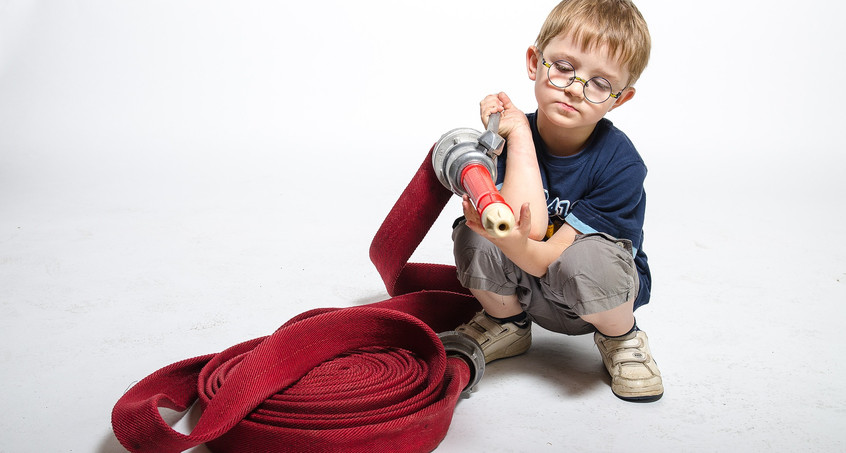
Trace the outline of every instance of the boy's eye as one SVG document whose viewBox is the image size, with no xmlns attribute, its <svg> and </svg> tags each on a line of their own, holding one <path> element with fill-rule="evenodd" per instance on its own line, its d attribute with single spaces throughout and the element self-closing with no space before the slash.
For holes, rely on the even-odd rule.
<svg viewBox="0 0 846 453">
<path fill-rule="evenodd" d="M 554 67 L 557 71 L 568 74 L 574 72 L 573 68 L 569 63 L 561 61 L 559 61 L 554 63 Z"/>
<path fill-rule="evenodd" d="M 612 89 L 610 84 L 606 79 L 597 77 L 596 78 L 592 78 L 589 82 L 590 84 L 594 84 L 595 88 L 603 90 L 611 91 L 611 89 Z"/>
</svg>

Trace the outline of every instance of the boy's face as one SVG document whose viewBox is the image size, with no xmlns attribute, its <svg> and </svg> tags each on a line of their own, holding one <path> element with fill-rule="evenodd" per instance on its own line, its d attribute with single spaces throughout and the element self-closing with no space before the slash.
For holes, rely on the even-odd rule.
<svg viewBox="0 0 846 453">
<path fill-rule="evenodd" d="M 569 36 L 561 35 L 552 40 L 544 49 L 530 48 L 527 54 L 527 67 L 530 79 L 534 81 L 536 98 L 538 103 L 539 120 L 547 125 L 576 132 L 580 131 L 590 133 L 597 122 L 608 112 L 626 102 L 634 96 L 634 87 L 624 88 L 629 76 L 628 71 L 610 54 L 605 46 L 595 48 L 584 51 Z M 586 81 L 594 77 L 604 77 L 611 85 L 611 91 L 615 94 L 622 91 L 618 98 L 610 97 L 604 102 L 596 104 L 585 99 L 583 83 L 575 79 L 567 88 L 560 88 L 552 84 L 549 79 L 547 66 L 542 65 L 544 59 L 548 65 L 560 60 L 568 61 L 575 70 L 575 76 Z"/>
</svg>

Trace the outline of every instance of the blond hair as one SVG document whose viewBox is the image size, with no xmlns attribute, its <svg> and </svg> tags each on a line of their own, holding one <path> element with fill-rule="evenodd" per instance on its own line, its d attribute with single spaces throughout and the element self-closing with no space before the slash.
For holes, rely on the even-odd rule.
<svg viewBox="0 0 846 453">
<path fill-rule="evenodd" d="M 644 17 L 630 0 L 563 0 L 551 12 L 544 23 L 536 41 L 536 46 L 542 51 L 555 38 L 563 34 L 569 35 L 585 51 L 606 45 L 610 54 L 617 59 L 623 67 L 627 68 L 630 74 L 627 86 L 633 85 L 645 68 L 649 60 L 651 45 L 651 39 Z"/>
</svg>

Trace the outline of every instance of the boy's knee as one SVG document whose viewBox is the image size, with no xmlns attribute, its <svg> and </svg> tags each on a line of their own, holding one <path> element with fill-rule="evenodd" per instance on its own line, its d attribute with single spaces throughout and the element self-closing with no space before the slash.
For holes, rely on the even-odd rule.
<svg viewBox="0 0 846 453">
<path fill-rule="evenodd" d="M 610 310 L 635 299 L 637 293 L 639 280 L 631 251 L 631 245 L 625 240 L 616 240 L 607 235 L 595 234 L 581 236 L 555 261 L 550 265 L 546 279 L 548 284 L 547 289 L 558 296 L 580 316 Z"/>
<path fill-rule="evenodd" d="M 498 260 L 496 257 L 498 250 L 495 245 L 483 237 L 474 232 L 462 222 L 453 229 L 454 255 L 456 264 L 459 274 L 468 272 L 489 274 L 493 271 L 495 267 L 502 267 L 496 264 Z"/>
<path fill-rule="evenodd" d="M 454 255 L 458 279 L 462 285 L 468 288 L 490 291 L 500 294 L 513 294 L 514 290 L 513 285 L 508 279 L 504 254 L 492 243 L 471 230 L 463 222 L 456 226 L 453 232 L 454 250 Z"/>
<path fill-rule="evenodd" d="M 491 242 L 471 230 L 463 220 L 453 228 L 452 238 L 454 243 L 454 251 L 456 252 L 462 249 L 483 249 L 491 247 L 495 247 Z"/>
</svg>

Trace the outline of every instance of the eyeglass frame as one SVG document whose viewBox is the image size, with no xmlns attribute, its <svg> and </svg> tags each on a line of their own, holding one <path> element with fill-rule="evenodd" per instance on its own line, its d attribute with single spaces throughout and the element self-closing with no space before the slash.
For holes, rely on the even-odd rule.
<svg viewBox="0 0 846 453">
<path fill-rule="evenodd" d="M 547 68 L 547 77 L 549 82 L 555 87 L 563 89 L 567 88 L 576 81 L 579 81 L 583 86 L 583 93 L 584 99 L 593 104 L 601 104 L 612 98 L 617 99 L 627 87 L 624 88 L 615 94 L 614 93 L 612 88 L 608 96 L 603 101 L 597 102 L 593 101 L 588 97 L 586 92 L 587 84 L 590 80 L 597 79 L 601 79 L 607 82 L 609 87 L 611 86 L 611 82 L 607 79 L 605 77 L 597 76 L 592 77 L 586 80 L 576 75 L 575 67 L 568 60 L 557 60 L 550 63 L 546 61 L 543 52 L 539 51 L 541 58 L 541 64 Z M 559 86 L 552 82 L 550 74 L 552 65 L 559 62 L 563 62 L 570 66 L 573 70 L 573 75 L 569 83 L 563 87 Z"/>
</svg>

